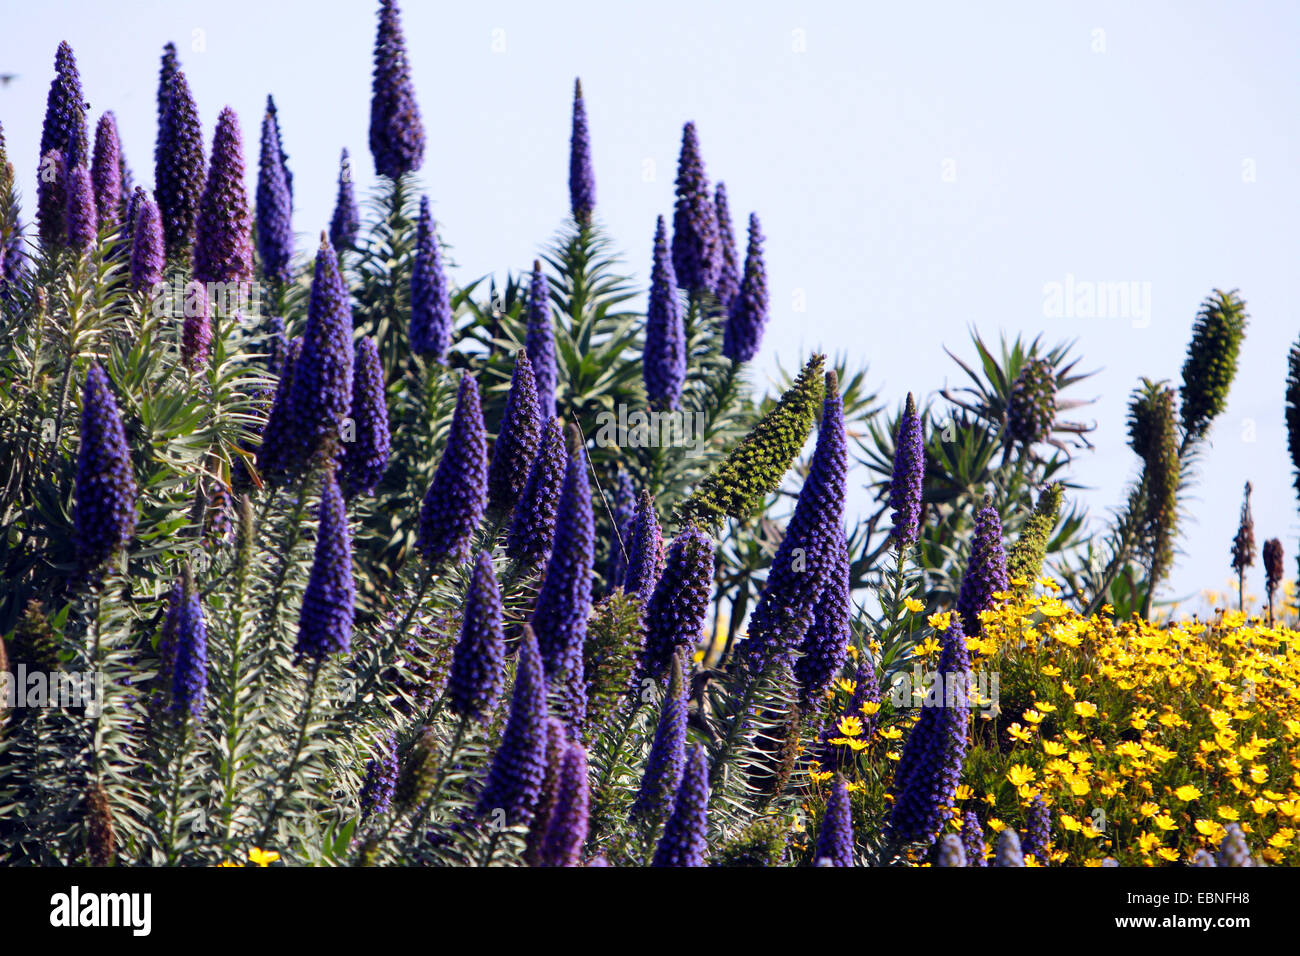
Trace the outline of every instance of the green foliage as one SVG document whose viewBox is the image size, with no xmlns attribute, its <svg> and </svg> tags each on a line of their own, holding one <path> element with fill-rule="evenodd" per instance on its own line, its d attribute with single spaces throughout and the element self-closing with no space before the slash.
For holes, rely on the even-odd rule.
<svg viewBox="0 0 1300 956">
<path fill-rule="evenodd" d="M 808 437 L 823 399 L 824 356 L 815 355 L 804 366 L 795 382 L 782 396 L 778 403 L 728 456 L 723 465 L 705 478 L 694 493 L 678 507 L 675 519 L 681 525 L 694 519 L 716 528 L 724 517 L 745 518 L 753 514 L 779 485 Z"/>
<path fill-rule="evenodd" d="M 1007 552 L 1007 569 L 1010 579 L 1021 578 L 1031 582 L 1039 575 L 1058 517 L 1063 497 L 1063 489 L 1060 484 L 1055 482 L 1046 486 L 1040 494 L 1032 514 L 1027 518 L 1020 531 L 1016 542 Z"/>
<path fill-rule="evenodd" d="M 750 824 L 720 846 L 713 865 L 723 867 L 773 867 L 781 865 L 786 853 L 787 833 L 777 820 L 761 819 Z"/>
<path fill-rule="evenodd" d="M 644 610 L 638 597 L 625 595 L 619 588 L 594 609 L 584 650 L 588 703 L 588 724 L 594 727 L 601 727 L 613 716 L 629 692 L 645 639 Z"/>
<path fill-rule="evenodd" d="M 1237 370 L 1240 349 L 1248 322 L 1245 304 L 1234 290 L 1226 293 L 1216 289 L 1205 299 L 1197 316 L 1182 372 L 1181 401 L 1181 419 L 1184 432 L 1192 441 L 1205 435 L 1211 423 L 1226 407 L 1228 393 Z"/>
</svg>

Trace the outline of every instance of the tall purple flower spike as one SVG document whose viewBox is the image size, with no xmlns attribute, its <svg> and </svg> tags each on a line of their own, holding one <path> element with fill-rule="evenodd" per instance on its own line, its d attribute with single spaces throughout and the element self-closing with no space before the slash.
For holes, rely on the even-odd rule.
<svg viewBox="0 0 1300 956">
<path fill-rule="evenodd" d="M 38 232 L 43 245 L 51 249 L 63 245 L 66 238 L 66 218 L 64 210 L 66 193 L 65 172 L 90 160 L 85 114 L 85 101 L 74 54 L 67 42 L 61 42 L 57 50 L 55 60 L 55 75 L 49 90 L 40 144 L 40 165 L 37 188 L 37 214 Z"/>
<path fill-rule="evenodd" d="M 970 697 L 968 681 L 970 664 L 965 635 L 958 615 L 953 615 L 946 630 L 940 633 L 942 648 L 935 678 L 935 687 L 940 688 L 943 698 L 922 706 L 920 717 L 911 729 L 898 764 L 892 789 L 895 797 L 889 825 L 892 835 L 900 842 L 933 841 L 951 814 L 966 752 Z"/>
<path fill-rule="evenodd" d="M 641 668 L 641 676 L 657 679 L 663 676 L 673 656 L 683 652 L 692 653 L 707 619 L 714 578 L 714 551 L 712 539 L 697 527 L 689 526 L 675 540 L 668 552 L 664 571 L 650 597 L 646 610 L 647 638 Z"/>
<path fill-rule="evenodd" d="M 91 173 L 99 229 L 106 230 L 117 227 L 121 213 L 122 197 L 122 163 L 120 146 L 114 114 L 106 111 L 101 117 L 96 127 L 95 141 Z"/>
<path fill-rule="evenodd" d="M 205 184 L 203 133 L 197 107 L 183 72 L 177 71 L 170 76 L 160 124 L 158 146 L 155 158 L 155 198 L 161 214 L 166 252 L 169 259 L 188 262 L 195 235 L 195 224 Z"/>
<path fill-rule="evenodd" d="M 853 834 L 849 796 L 845 780 L 837 774 L 822 820 L 814 856 L 819 865 L 824 865 L 824 861 L 835 867 L 853 867 Z"/>
<path fill-rule="evenodd" d="M 349 651 L 354 618 L 354 587 L 351 543 L 344 501 L 332 469 L 326 471 L 322 489 L 319 524 L 313 562 L 301 607 L 295 652 L 319 660 L 333 654 Z"/>
<path fill-rule="evenodd" d="M 993 607 L 995 593 L 1007 590 L 1009 582 L 999 514 L 986 497 L 985 504 L 977 514 L 969 561 L 963 577 L 956 607 L 962 618 L 966 633 L 977 637 L 983 628 L 978 614 Z"/>
<path fill-rule="evenodd" d="M 219 113 L 209 170 L 195 223 L 194 276 L 199 282 L 229 284 L 250 282 L 253 274 L 252 226 L 245 187 L 245 170 L 241 135 L 236 114 L 227 106 Z"/>
<path fill-rule="evenodd" d="M 888 506 L 893 510 L 891 534 L 897 546 L 903 548 L 913 545 L 919 539 L 925 460 L 922 426 L 912 394 L 908 393 L 905 410 L 898 425 Z"/>
<path fill-rule="evenodd" d="M 651 826 L 657 825 L 669 811 L 681 782 L 685 766 L 688 712 L 688 702 L 680 658 L 674 658 L 669 684 L 637 795 L 628 813 L 630 819 L 642 821 Z"/>
<path fill-rule="evenodd" d="M 95 570 L 130 541 L 136 522 L 136 486 L 123 424 L 106 375 L 98 363 L 92 363 L 87 373 L 83 394 L 73 518 L 76 551 L 83 571 Z"/>
<path fill-rule="evenodd" d="M 347 149 L 343 149 L 341 154 L 337 196 L 330 229 L 330 240 L 335 249 L 340 252 L 355 248 L 356 240 L 360 224 L 353 186 L 350 160 Z"/>
<path fill-rule="evenodd" d="M 588 836 L 589 795 L 588 764 L 586 752 L 580 743 L 571 740 L 565 748 L 560 765 L 554 805 L 540 848 L 542 864 L 547 866 L 574 867 L 581 865 L 581 852 Z"/>
<path fill-rule="evenodd" d="M 739 258 L 726 189 L 724 183 L 718 182 L 715 192 L 715 211 L 717 219 L 720 248 L 720 264 L 717 282 L 714 289 L 714 293 L 724 316 L 728 314 L 731 304 L 739 290 L 741 278 Z"/>
<path fill-rule="evenodd" d="M 851 632 L 850 562 L 846 538 L 842 530 L 834 547 L 832 565 L 814 612 L 813 622 L 803 640 L 802 652 L 795 665 L 795 673 L 800 685 L 801 702 L 805 710 L 820 698 L 841 670 L 846 660 Z"/>
<path fill-rule="evenodd" d="M 668 252 L 664 217 L 660 216 L 657 221 L 646 324 L 643 364 L 643 376 L 647 394 L 652 403 L 662 408 L 673 409 L 678 408 L 686 374 L 686 349 L 685 330 L 677 293 L 677 282 Z"/>
<path fill-rule="evenodd" d="M 353 360 L 353 323 L 348 292 L 339 271 L 337 257 L 323 233 L 316 257 L 306 326 L 304 330 L 302 350 L 294 371 L 290 404 L 297 440 L 302 450 L 296 458 L 306 464 L 317 452 L 334 452 L 343 420 L 352 408 Z"/>
<path fill-rule="evenodd" d="M 535 381 L 526 350 L 520 349 L 515 354 L 515 367 L 493 450 L 488 479 L 489 506 L 506 514 L 513 508 L 527 482 L 531 465 L 536 457 L 542 430 L 542 422 L 539 416 Z"/>
<path fill-rule="evenodd" d="M 510 714 L 477 804 L 477 815 L 486 816 L 503 810 L 508 825 L 526 824 L 531 820 L 542 789 L 546 767 L 547 727 L 547 685 L 540 653 L 532 629 L 525 624 L 519 652 Z"/>
<path fill-rule="evenodd" d="M 531 570 L 546 561 L 550 556 L 555 532 L 556 512 L 565 475 L 567 458 L 565 450 L 563 431 L 556 419 L 552 418 L 544 426 L 539 444 L 518 502 L 507 539 L 507 555 L 525 564 Z"/>
<path fill-rule="evenodd" d="M 758 603 L 751 618 L 748 638 L 738 646 L 738 658 L 754 673 L 759 673 L 767 663 L 788 659 L 793 640 L 802 639 L 814 622 L 817 599 L 825 588 L 835 564 L 838 544 L 843 532 L 847 463 L 847 443 L 844 429 L 843 410 L 836 373 L 828 371 L 822 418 L 808 476 L 773 562 Z"/>
<path fill-rule="evenodd" d="M 447 687 L 450 708 L 455 714 L 485 723 L 489 720 L 496 705 L 504 681 L 505 641 L 502 620 L 502 601 L 490 553 L 484 549 L 478 553 L 464 602 L 464 611 L 459 641 L 455 649 Z"/>
<path fill-rule="evenodd" d="M 461 379 L 455 412 L 442 456 L 422 503 L 416 548 L 431 564 L 447 560 L 462 562 L 468 558 L 472 539 L 486 509 L 487 497 L 487 445 L 477 382 L 467 373 Z"/>
<path fill-rule="evenodd" d="M 93 245 L 97 237 L 98 219 L 90 173 L 83 164 L 69 169 L 67 186 L 65 231 L 68 247 L 84 252 Z"/>
<path fill-rule="evenodd" d="M 382 367 L 374 339 L 363 336 L 356 343 L 353 364 L 352 406 L 349 416 L 353 423 L 352 441 L 341 441 L 340 468 L 340 483 L 346 497 L 351 498 L 359 494 L 372 494 L 381 479 L 388 464 L 391 446 L 387 401 Z"/>
<path fill-rule="evenodd" d="M 587 478 L 585 449 L 579 448 L 570 455 L 557 513 L 555 539 L 532 619 L 549 680 L 554 681 L 582 666 L 582 655 L 592 603 L 592 584 L 594 564 L 594 526 L 591 494 Z"/>
<path fill-rule="evenodd" d="M 535 260 L 531 277 L 527 308 L 527 325 L 525 346 L 535 376 L 540 416 L 546 420 L 554 418 L 556 414 L 555 390 L 556 386 L 556 362 L 548 284 L 539 260 Z"/>
<path fill-rule="evenodd" d="M 766 273 L 762 251 L 763 236 L 757 215 L 751 213 L 748 230 L 748 244 L 744 274 L 736 294 L 730 304 L 728 319 L 724 332 L 724 355 L 740 363 L 751 361 L 759 351 L 769 312 L 769 298 Z"/>
<path fill-rule="evenodd" d="M 716 210 L 700 151 L 697 131 L 693 121 L 684 125 L 677 175 L 672 248 L 673 265 L 679 286 L 693 294 L 713 291 L 716 286 L 722 262 Z"/>
<path fill-rule="evenodd" d="M 202 712 L 207 684 L 206 625 L 198 592 L 188 574 L 180 592 L 173 591 L 173 598 L 178 600 L 171 648 L 168 654 L 172 661 L 171 688 L 171 710 L 198 718 Z"/>
<path fill-rule="evenodd" d="M 628 567 L 624 581 L 625 594 L 638 596 L 644 604 L 648 603 L 664 569 L 665 557 L 662 534 L 656 513 L 653 499 L 647 491 L 643 491 L 638 504 L 629 547 Z"/>
<path fill-rule="evenodd" d="M 400 21 L 400 13 L 395 0 L 382 0 L 375 46 L 369 137 L 369 142 L 377 174 L 394 179 L 420 168 L 423 162 L 425 146 L 425 135 L 410 73 L 410 68 Z"/>
<path fill-rule="evenodd" d="M 131 285 L 138 292 L 148 291 L 163 280 L 163 271 L 165 263 L 162 227 L 158 208 L 147 196 L 142 189 L 137 189 L 136 196 L 134 220 L 132 224 Z"/>
<path fill-rule="evenodd" d="M 707 813 L 709 794 L 709 772 L 707 755 L 702 745 L 696 744 L 688 756 L 682 780 L 675 797 L 673 808 L 656 848 L 652 862 L 654 867 L 703 867 L 707 844 Z"/>
<path fill-rule="evenodd" d="M 259 155 L 259 169 L 256 198 L 257 251 L 262 264 L 262 271 L 268 278 L 281 282 L 288 281 L 290 274 L 290 265 L 293 254 L 292 200 L 282 154 L 272 103 L 268 100 L 268 110 L 263 119 Z"/>
<path fill-rule="evenodd" d="M 575 79 L 573 104 L 569 178 L 571 210 L 575 220 L 580 226 L 590 227 L 596 201 L 596 190 L 591 158 L 587 118 L 580 79 Z"/>
<path fill-rule="evenodd" d="M 411 277 L 411 311 L 409 335 L 412 349 L 436 362 L 444 362 L 450 345 L 453 320 L 448 283 L 442 262 L 440 248 L 431 214 L 428 196 L 421 197 L 415 256 Z"/>
</svg>

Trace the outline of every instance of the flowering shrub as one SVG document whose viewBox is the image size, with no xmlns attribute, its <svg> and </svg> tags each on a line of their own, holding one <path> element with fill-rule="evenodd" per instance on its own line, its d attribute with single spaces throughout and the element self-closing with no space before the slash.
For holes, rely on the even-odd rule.
<svg viewBox="0 0 1300 956">
<path fill-rule="evenodd" d="M 1272 607 L 1284 567 L 1280 541 L 1265 543 L 1269 623 L 1240 611 L 1156 625 L 1148 612 L 1173 558 L 1180 500 L 1234 376 L 1247 316 L 1236 293 L 1214 292 L 1196 319 L 1182 387 L 1148 381 L 1134 394 L 1128 432 L 1143 470 L 1104 540 L 1084 537 L 1086 514 L 1066 497 L 1071 460 L 1091 428 L 1062 419 L 1079 376 L 1068 347 L 1003 341 L 1000 356 L 976 335 L 968 386 L 884 411 L 852 362 L 811 353 L 767 395 L 750 367 L 771 319 L 761 219 L 749 213 L 742 257 L 725 185 L 710 181 L 697 125 L 684 124 L 674 202 L 638 240 L 649 288 L 627 279 L 597 206 L 598 135 L 575 83 L 569 168 L 570 216 L 529 267 L 462 287 L 419 176 L 427 143 L 396 2 L 381 0 L 368 142 L 379 183 L 359 208 L 345 148 L 331 221 L 308 250 L 294 250 L 293 178 L 270 97 L 255 141 L 232 109 L 222 109 L 209 148 L 175 47 L 163 48 L 152 190 L 135 187 L 112 112 L 99 117 L 92 142 L 73 50 L 59 45 L 41 144 L 34 230 L 24 228 L 16 168 L 0 142 L 0 360 L 0 864 L 645 865 L 998 865 L 1296 862 L 1300 718 L 1294 633 Z M 1255 544 L 1247 506 L 1234 553 L 1240 606 Z M 862 466 L 876 514 L 846 512 Z"/>
</svg>

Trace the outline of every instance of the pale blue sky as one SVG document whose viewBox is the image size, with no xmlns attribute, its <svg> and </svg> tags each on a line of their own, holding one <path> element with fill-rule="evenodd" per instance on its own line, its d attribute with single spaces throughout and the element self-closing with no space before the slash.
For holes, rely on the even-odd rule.
<svg viewBox="0 0 1300 956">
<path fill-rule="evenodd" d="M 681 124 L 696 120 L 709 175 L 726 181 L 739 231 L 750 209 L 763 218 L 774 310 L 759 368 L 792 365 L 813 346 L 861 354 L 886 398 L 934 390 L 957 376 L 941 345 L 969 356 L 967 327 L 1078 339 L 1084 366 L 1103 370 L 1082 391 L 1096 396 L 1097 446 L 1075 468 L 1097 513 L 1118 504 L 1136 462 L 1125 445 L 1124 404 L 1139 376 L 1178 378 L 1196 306 L 1213 287 L 1240 288 L 1253 316 L 1230 406 L 1216 428 L 1171 591 L 1224 586 L 1243 481 L 1254 482 L 1257 537 L 1281 536 L 1292 569 L 1298 530 L 1282 405 L 1287 349 L 1300 331 L 1296 291 L 1300 91 L 1300 6 L 1288 3 L 553 3 L 407 3 L 402 10 L 429 145 L 423 173 L 444 238 L 454 246 L 458 280 L 527 266 L 566 213 L 568 124 L 572 78 L 581 74 L 588 99 L 600 216 L 629 257 L 628 269 L 645 281 L 655 215 L 669 212 Z M 6 0 L 0 71 L 20 75 L 0 92 L 0 116 L 25 194 L 32 194 L 39 128 L 57 42 L 73 44 L 92 111 L 115 110 L 137 183 L 151 184 L 156 80 L 161 45 L 176 41 L 210 137 L 217 113 L 227 103 L 241 116 L 252 177 L 263 99 L 274 93 L 295 178 L 296 224 L 304 243 L 329 222 L 339 147 L 350 147 L 362 192 L 374 174 L 366 145 L 375 2 L 17 2 Z M 1069 275 L 1084 281 L 1149 283 L 1152 313 L 1145 319 L 1046 316 L 1043 287 Z"/>
</svg>

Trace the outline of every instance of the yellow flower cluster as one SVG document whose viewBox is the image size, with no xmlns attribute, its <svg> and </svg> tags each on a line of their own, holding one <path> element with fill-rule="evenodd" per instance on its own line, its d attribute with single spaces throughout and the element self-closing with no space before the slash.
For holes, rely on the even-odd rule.
<svg viewBox="0 0 1300 956">
<path fill-rule="evenodd" d="M 967 761 L 964 783 L 1008 826 L 1023 823 L 1026 804 L 1039 794 L 1054 809 L 1054 862 L 1095 865 L 1108 855 L 1127 866 L 1189 860 L 1198 849 L 1217 846 L 1230 822 L 1241 825 L 1256 857 L 1275 865 L 1300 865 L 1300 632 L 1231 611 L 1206 620 L 1116 622 L 1102 615 L 1085 618 L 1058 598 L 1056 585 L 1044 581 L 1043 593 L 1007 594 L 995 609 L 984 612 L 982 637 L 968 640 L 973 666 L 1000 675 L 998 720 L 973 722 L 973 752 Z"/>
</svg>

